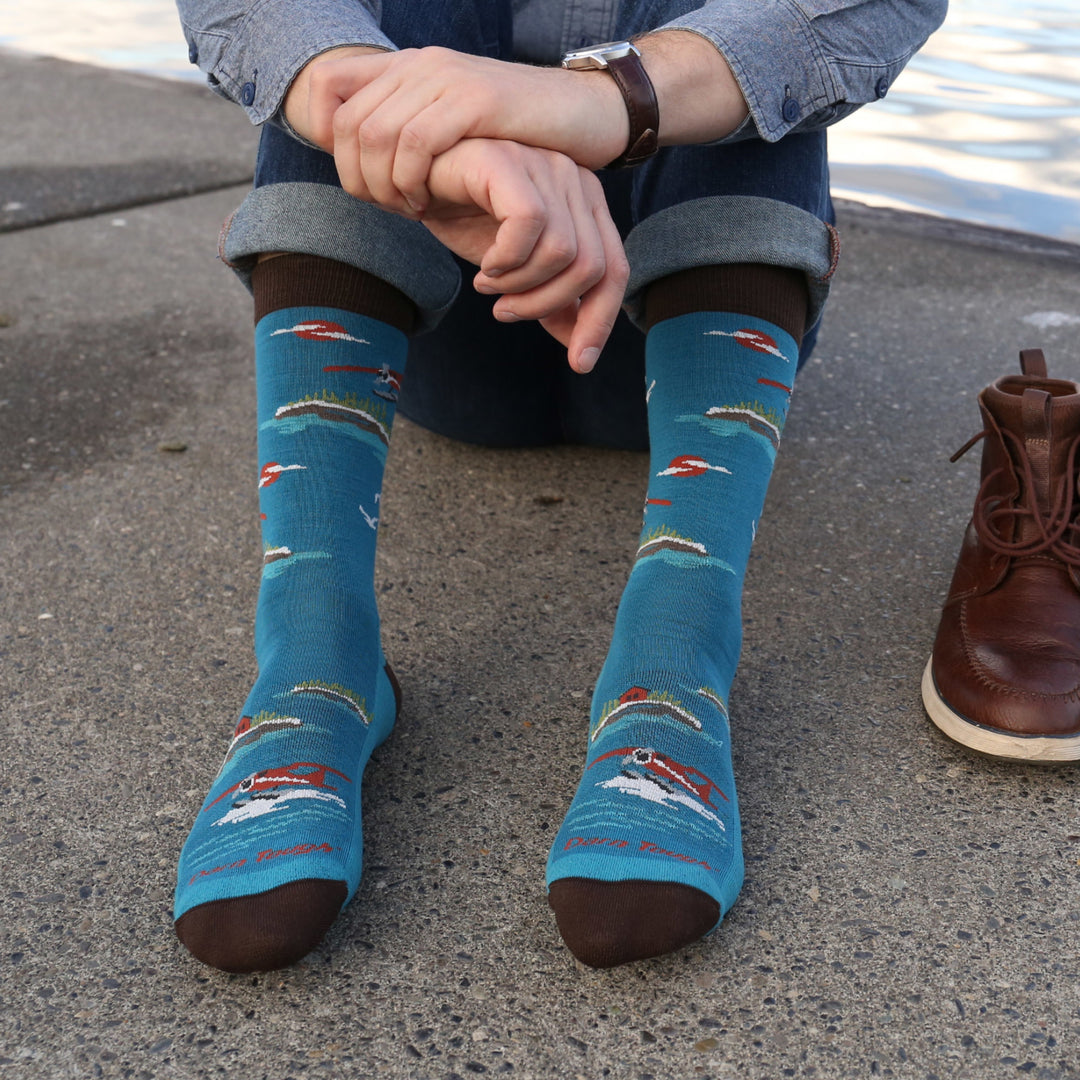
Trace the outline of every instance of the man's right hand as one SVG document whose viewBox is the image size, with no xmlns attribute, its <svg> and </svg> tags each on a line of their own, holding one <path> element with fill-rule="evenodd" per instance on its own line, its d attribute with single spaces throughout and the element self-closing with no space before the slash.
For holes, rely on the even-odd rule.
<svg viewBox="0 0 1080 1080">
<path fill-rule="evenodd" d="M 616 226 L 612 222 L 598 178 L 562 154 L 501 140 L 465 139 L 435 159 L 428 178 L 432 200 L 422 220 L 424 225 L 452 251 L 481 268 L 473 283 L 480 293 L 501 294 L 492 311 L 499 321 L 539 320 L 546 330 L 567 347 L 570 366 L 581 374 L 591 370 L 611 331 L 622 302 L 628 276 L 628 266 Z"/>
</svg>

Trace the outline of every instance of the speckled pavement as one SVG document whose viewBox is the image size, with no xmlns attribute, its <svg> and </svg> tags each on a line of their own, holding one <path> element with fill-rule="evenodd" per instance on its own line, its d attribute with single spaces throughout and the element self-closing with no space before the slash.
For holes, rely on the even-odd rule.
<svg viewBox="0 0 1080 1080">
<path fill-rule="evenodd" d="M 637 537 L 646 467 L 643 455 L 575 449 L 497 452 L 452 443 L 398 420 L 385 490 L 378 571 L 386 648 L 405 690 L 398 730 L 376 754 L 365 780 L 367 867 L 359 895 L 317 951 L 297 967 L 263 976 L 227 976 L 193 962 L 174 938 L 169 914 L 175 861 L 254 672 L 251 642 L 259 558 L 249 309 L 242 289 L 213 258 L 218 222 L 243 194 L 240 186 L 178 198 L 170 183 L 168 116 L 238 155 L 254 141 L 241 116 L 180 84 L 156 84 L 0 54 L 0 81 L 19 84 L 18 117 L 0 119 L 14 156 L 0 158 L 0 203 L 10 169 L 48 160 L 75 179 L 92 142 L 94 165 L 163 173 L 129 205 L 104 212 L 76 186 L 61 193 L 65 220 L 0 234 L 0 1077 L 36 1078 L 547 1078 L 1062 1078 L 1080 1076 L 1080 771 L 981 760 L 940 736 L 922 713 L 918 684 L 978 477 L 977 451 L 951 466 L 947 456 L 978 430 L 976 391 L 1015 364 L 1019 347 L 1043 346 L 1054 374 L 1080 379 L 1080 256 L 1067 248 L 845 206 L 844 256 L 816 358 L 801 377 L 748 579 L 744 657 L 731 702 L 748 874 L 743 896 L 717 934 L 678 955 L 601 973 L 578 966 L 561 945 L 542 890 L 546 848 L 577 782 L 589 697 Z M 55 151 L 55 96 L 35 94 L 33 80 L 64 77 L 86 88 L 69 100 L 70 157 Z M 146 93 L 170 99 L 160 112 L 140 111 Z M 130 130 L 146 120 L 146 160 Z"/>
</svg>

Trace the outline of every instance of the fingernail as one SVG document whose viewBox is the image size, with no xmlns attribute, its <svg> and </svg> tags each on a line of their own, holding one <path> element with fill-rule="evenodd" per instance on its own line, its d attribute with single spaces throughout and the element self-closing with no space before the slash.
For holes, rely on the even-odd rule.
<svg viewBox="0 0 1080 1080">
<path fill-rule="evenodd" d="M 424 206 L 415 202 L 406 196 L 406 200 L 413 211 L 418 215 L 422 215 L 424 211 Z"/>
<path fill-rule="evenodd" d="M 520 317 L 509 311 L 500 311 L 495 313 L 496 319 L 502 322 L 511 323 L 520 321 Z"/>
<path fill-rule="evenodd" d="M 475 288 L 477 292 L 486 295 L 494 295 L 497 291 L 494 287 L 486 284 L 476 284 Z"/>
<path fill-rule="evenodd" d="M 504 270 L 500 268 L 493 269 L 483 270 L 483 273 L 487 276 L 492 278 L 496 278 L 500 276 L 504 273 Z"/>
<path fill-rule="evenodd" d="M 578 370 L 582 373 L 588 373 L 593 369 L 600 355 L 600 350 L 594 347 L 583 350 L 579 357 L 578 364 Z"/>
</svg>

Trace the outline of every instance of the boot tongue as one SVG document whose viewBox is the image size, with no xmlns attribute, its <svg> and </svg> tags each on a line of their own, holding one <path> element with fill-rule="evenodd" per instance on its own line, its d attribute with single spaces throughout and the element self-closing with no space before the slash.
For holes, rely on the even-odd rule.
<svg viewBox="0 0 1080 1080">
<path fill-rule="evenodd" d="M 1037 506 L 1044 518 L 1048 515 L 1051 505 L 1051 477 L 1052 473 L 1051 450 L 1053 443 L 1053 398 L 1047 391 L 1029 387 L 1024 389 L 1020 402 L 1024 449 L 1031 469 L 1032 492 Z"/>
<path fill-rule="evenodd" d="M 1043 521 L 1048 521 L 1063 490 L 1063 484 L 1074 484 L 1075 478 L 1066 478 L 1071 445 L 1080 434 L 1080 395 L 1076 384 L 1062 380 L 1012 376 L 1000 380 L 985 390 L 982 402 L 988 415 L 1003 433 L 1003 445 L 1013 465 L 1015 481 L 1019 488 L 1013 505 L 1033 509 Z M 1022 542 L 1035 542 L 1042 534 L 1036 518 L 1025 515 L 1018 522 L 1018 534 L 1013 539 Z"/>
</svg>

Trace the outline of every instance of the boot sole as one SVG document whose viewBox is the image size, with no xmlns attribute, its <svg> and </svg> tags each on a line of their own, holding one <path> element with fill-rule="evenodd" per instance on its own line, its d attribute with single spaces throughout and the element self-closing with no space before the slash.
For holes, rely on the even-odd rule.
<svg viewBox="0 0 1080 1080">
<path fill-rule="evenodd" d="M 930 720 L 949 738 L 976 751 L 995 757 L 1036 762 L 1061 762 L 1080 760 L 1080 735 L 1058 736 L 1039 736 L 1008 733 L 976 723 L 953 711 L 939 694 L 932 674 L 932 657 L 925 667 L 921 686 L 923 703 Z"/>
</svg>

